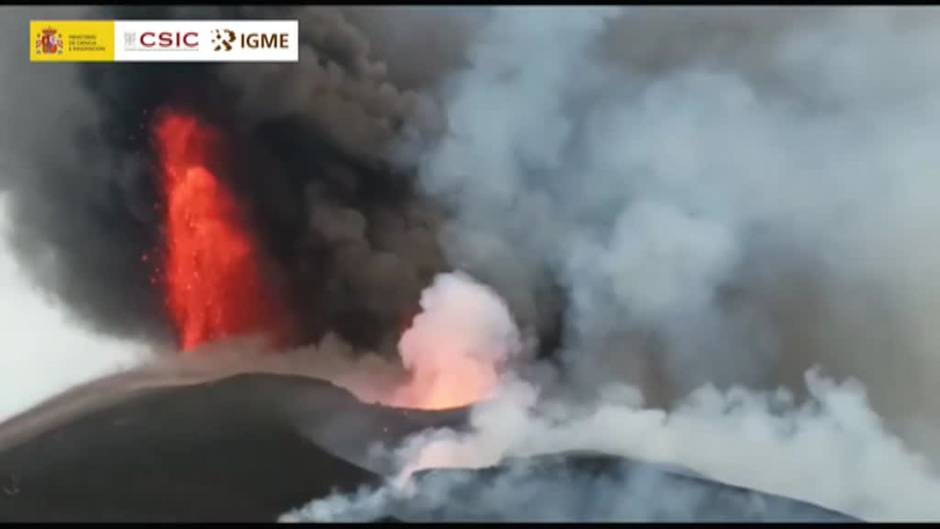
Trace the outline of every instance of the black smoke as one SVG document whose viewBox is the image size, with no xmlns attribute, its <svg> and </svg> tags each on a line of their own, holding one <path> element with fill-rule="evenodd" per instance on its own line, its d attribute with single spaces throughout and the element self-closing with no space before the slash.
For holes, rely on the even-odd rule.
<svg viewBox="0 0 940 529">
<path fill-rule="evenodd" d="M 407 154 L 441 129 L 433 99 L 414 91 L 396 88 L 385 63 L 375 59 L 368 38 L 349 18 L 367 22 L 377 15 L 334 8 L 230 8 L 112 7 L 87 9 L 81 19 L 187 19 L 300 18 L 301 38 L 300 62 L 287 64 L 75 64 L 73 83 L 64 75 L 70 65 L 33 65 L 70 92 L 86 96 L 89 113 L 79 119 L 57 120 L 58 142 L 76 146 L 68 153 L 35 142 L 26 147 L 23 177 L 12 179 L 15 244 L 41 284 L 60 298 L 85 321 L 106 332 L 171 344 L 174 338 L 164 307 L 159 282 L 154 282 L 164 238 L 156 152 L 151 133 L 155 118 L 167 110 L 187 112 L 223 133 L 226 170 L 220 175 L 235 193 L 266 258 L 269 279 L 292 309 L 300 342 L 312 341 L 332 329 L 356 347 L 389 351 L 416 311 L 420 291 L 435 273 L 448 269 L 438 247 L 437 234 L 443 211 L 416 191 L 414 164 Z M 437 62 L 442 70 L 454 61 L 456 45 L 451 44 Z M 429 15 L 456 23 L 451 15 Z"/>
</svg>

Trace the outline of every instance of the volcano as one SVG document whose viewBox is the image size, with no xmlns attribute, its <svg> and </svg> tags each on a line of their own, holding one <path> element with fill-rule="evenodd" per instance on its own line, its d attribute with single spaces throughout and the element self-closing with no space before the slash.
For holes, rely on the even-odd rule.
<svg viewBox="0 0 940 529">
<path fill-rule="evenodd" d="M 0 521 L 168 522 L 269 521 L 333 491 L 350 492 L 363 485 L 379 485 L 383 469 L 369 464 L 368 449 L 374 442 L 395 443 L 411 433 L 432 427 L 460 428 L 466 419 L 466 409 L 434 411 L 400 409 L 362 403 L 346 391 L 324 381 L 298 376 L 252 373 L 207 380 L 155 381 L 140 373 L 128 373 L 76 388 L 0 425 Z M 678 519 L 739 521 L 843 521 L 851 519 L 817 507 L 618 458 L 580 454 L 563 454 L 530 459 L 531 467 L 540 477 L 537 494 L 548 494 L 559 480 L 585 483 L 582 493 L 565 500 L 581 504 L 585 519 L 611 519 L 611 506 L 603 503 L 585 479 L 623 472 L 652 472 L 673 484 L 677 493 L 700 493 L 704 510 Z M 418 485 L 454 473 L 477 476 L 483 485 L 466 491 L 455 489 L 448 509 L 422 504 L 420 495 L 414 502 L 394 508 L 396 521 L 502 519 L 486 492 L 486 483 L 516 467 L 519 461 L 509 461 L 497 468 L 474 470 L 430 470 L 417 474 Z M 524 502 L 510 507 L 524 519 L 532 518 L 533 507 Z M 653 510 L 648 519 L 677 520 Z M 637 488 L 636 499 L 648 501 Z"/>
<path fill-rule="evenodd" d="M 445 422 L 447 416 L 424 411 L 415 423 L 409 410 L 381 409 L 359 404 L 351 395 L 326 382 L 300 377 L 252 374 L 182 386 L 134 390 L 114 389 L 122 379 L 98 386 L 80 413 L 65 409 L 72 399 L 59 399 L 0 426 L 0 472 L 4 489 L 0 497 L 0 521 L 273 521 L 281 513 L 335 487 L 343 490 L 378 479 L 374 473 L 333 455 L 306 438 L 294 425 L 299 413 L 306 413 L 315 423 L 334 416 L 327 405 L 342 416 L 369 416 L 369 424 L 391 442 L 398 431 L 421 428 L 428 422 Z"/>
</svg>

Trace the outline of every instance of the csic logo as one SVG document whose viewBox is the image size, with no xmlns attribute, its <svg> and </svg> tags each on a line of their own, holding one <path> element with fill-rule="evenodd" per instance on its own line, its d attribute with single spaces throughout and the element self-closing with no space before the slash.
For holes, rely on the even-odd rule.
<svg viewBox="0 0 940 529">
<path fill-rule="evenodd" d="M 236 41 L 236 33 L 229 29 L 225 29 L 219 30 L 217 29 L 212 31 L 212 43 L 214 46 L 214 51 L 232 51 L 232 43 Z"/>
<path fill-rule="evenodd" d="M 141 33 L 126 31 L 124 34 L 124 44 L 127 49 L 132 50 L 189 51 L 193 51 L 197 50 L 199 45 L 198 32 L 194 31 L 163 31 L 159 32 L 153 31 L 146 31 Z"/>
<path fill-rule="evenodd" d="M 52 28 L 46 28 L 36 35 L 35 46 L 37 54 L 48 55 L 62 55 L 64 48 L 63 38 L 57 34 L 59 30 Z"/>
</svg>

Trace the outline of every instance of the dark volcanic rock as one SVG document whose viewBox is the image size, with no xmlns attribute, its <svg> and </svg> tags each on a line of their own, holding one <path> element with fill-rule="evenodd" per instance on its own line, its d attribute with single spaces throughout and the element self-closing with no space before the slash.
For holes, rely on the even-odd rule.
<svg viewBox="0 0 940 529">
<path fill-rule="evenodd" d="M 334 420 L 339 413 L 393 423 L 401 430 L 403 411 L 383 408 L 385 415 L 366 408 L 381 408 L 360 403 L 346 392 L 327 383 L 303 377 L 252 374 L 191 386 L 156 389 L 73 419 L 0 451 L 0 521 L 275 521 L 279 515 L 333 489 L 348 490 L 377 478 L 373 473 L 334 456 L 308 439 L 295 425 L 300 413 L 308 413 L 311 423 Z M 370 429 L 382 431 L 389 428 L 375 423 Z"/>
<path fill-rule="evenodd" d="M 393 443 L 422 428 L 465 425 L 465 409 L 439 412 L 396 409 L 361 403 L 343 389 L 308 377 L 254 373 L 186 385 L 152 387 L 109 396 L 102 405 L 71 408 L 68 393 L 0 426 L 0 521 L 274 521 L 284 513 L 337 490 L 348 493 L 365 484 L 378 485 L 384 466 L 365 457 L 371 442 Z M 397 520 L 414 521 L 848 521 L 852 519 L 812 505 L 707 480 L 678 470 L 601 455 L 571 453 L 510 461 L 495 468 L 479 470 L 433 470 L 418 474 L 419 496 L 391 510 Z M 89 385 L 89 389 L 70 393 L 77 397 L 106 387 Z"/>
<path fill-rule="evenodd" d="M 684 470 L 591 453 L 567 453 L 507 461 L 497 467 L 475 470 L 429 470 L 416 474 L 417 496 L 392 509 L 398 518 L 411 521 L 641 522 L 846 522 L 858 520 L 811 504 L 704 479 Z"/>
</svg>

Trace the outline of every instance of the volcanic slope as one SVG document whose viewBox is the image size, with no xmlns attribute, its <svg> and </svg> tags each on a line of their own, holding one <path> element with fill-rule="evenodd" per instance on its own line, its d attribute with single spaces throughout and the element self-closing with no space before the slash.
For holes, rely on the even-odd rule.
<svg viewBox="0 0 940 529">
<path fill-rule="evenodd" d="M 364 484 L 379 485 L 384 466 L 367 457 L 368 448 L 375 442 L 394 444 L 408 435 L 432 426 L 458 428 L 466 422 L 466 410 L 419 411 L 364 404 L 344 390 L 326 382 L 304 376 L 252 372 L 208 380 L 163 378 L 130 372 L 74 389 L 0 426 L 0 521 L 276 521 L 280 515 L 336 490 L 349 493 Z M 443 491 L 448 499 L 444 508 L 421 495 L 392 508 L 390 520 L 574 520 L 848 521 L 852 519 L 802 502 L 768 495 L 688 475 L 685 471 L 593 454 L 571 453 L 507 461 L 499 467 L 480 470 L 430 470 L 418 474 L 418 490 Z M 507 485 L 521 495 L 496 494 Z"/>
<path fill-rule="evenodd" d="M 418 494 L 388 509 L 396 518 L 417 521 L 610 522 L 859 522 L 854 518 L 804 502 L 709 480 L 684 469 L 646 463 L 590 452 L 564 453 L 508 460 L 498 466 L 475 470 L 465 469 L 441 469 L 421 471 L 415 475 Z"/>
<path fill-rule="evenodd" d="M 311 425 L 348 416 L 373 423 L 359 426 L 355 434 L 369 436 L 371 441 L 394 441 L 396 437 L 441 421 L 410 422 L 409 415 L 438 416 L 433 412 L 417 412 L 361 404 L 349 393 L 328 383 L 305 377 L 264 374 L 241 374 L 227 378 L 182 386 L 155 388 L 128 393 L 125 399 L 110 398 L 108 404 L 63 419 L 58 409 L 68 404 L 67 399 L 56 399 L 39 411 L 55 420 L 45 421 L 32 417 L 14 418 L 12 422 L 49 423 L 49 428 L 32 427 L 33 432 L 0 450 L 0 521 L 275 521 L 280 514 L 337 488 L 344 491 L 379 480 L 375 474 L 331 454 L 313 442 L 297 426 L 301 413 Z"/>
</svg>

